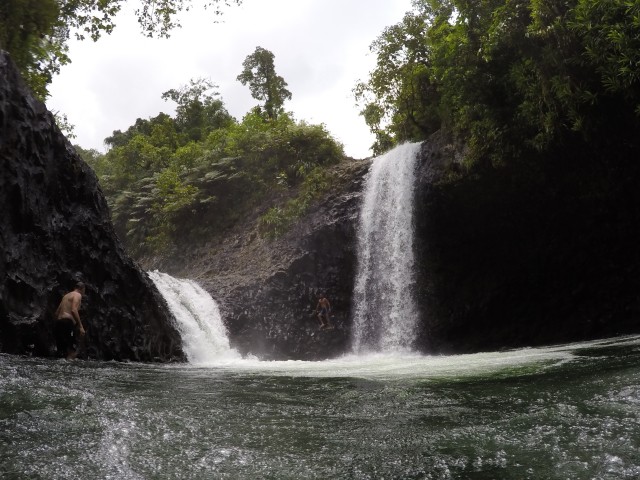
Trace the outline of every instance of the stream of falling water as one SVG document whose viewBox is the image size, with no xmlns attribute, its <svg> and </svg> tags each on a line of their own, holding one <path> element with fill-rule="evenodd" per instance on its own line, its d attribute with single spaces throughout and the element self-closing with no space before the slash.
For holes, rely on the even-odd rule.
<svg viewBox="0 0 640 480">
<path fill-rule="evenodd" d="M 414 229 L 413 211 L 416 162 L 420 147 L 419 143 L 401 145 L 374 160 L 366 180 L 363 204 L 361 210 L 358 231 L 358 267 L 354 291 L 353 348 L 355 353 L 406 351 L 411 350 L 416 331 L 417 313 L 414 301 L 414 253 L 413 249 Z"/>
<path fill-rule="evenodd" d="M 228 336 L 217 303 L 203 288 L 194 281 L 186 279 L 177 279 L 163 272 L 153 271 L 148 274 L 165 299 L 177 322 L 177 327 L 181 335 L 183 343 L 183 349 L 189 362 L 193 364 L 204 364 L 240 358 L 240 354 L 230 347 Z"/>
</svg>

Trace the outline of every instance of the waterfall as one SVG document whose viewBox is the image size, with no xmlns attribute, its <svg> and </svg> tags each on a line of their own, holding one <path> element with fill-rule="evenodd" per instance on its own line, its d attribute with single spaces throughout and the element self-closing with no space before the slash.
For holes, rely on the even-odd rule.
<svg viewBox="0 0 640 480">
<path fill-rule="evenodd" d="M 177 279 L 167 274 L 155 271 L 148 274 L 167 302 L 178 323 L 177 328 L 182 338 L 184 351 L 190 363 L 203 364 L 241 358 L 240 354 L 230 347 L 226 329 L 222 321 L 218 306 L 213 298 L 201 287 L 194 281 L 183 279 Z"/>
<path fill-rule="evenodd" d="M 358 263 L 354 294 L 353 350 L 357 353 L 372 351 L 390 352 L 410 350 L 416 334 L 417 310 L 414 301 L 413 204 L 416 162 L 421 144 L 402 144 L 374 160 L 365 182 L 365 191 L 358 229 Z"/>
</svg>

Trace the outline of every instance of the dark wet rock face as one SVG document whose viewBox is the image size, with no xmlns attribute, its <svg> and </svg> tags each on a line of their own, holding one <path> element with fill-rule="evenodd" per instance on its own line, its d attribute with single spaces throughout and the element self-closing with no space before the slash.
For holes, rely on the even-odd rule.
<svg viewBox="0 0 640 480">
<path fill-rule="evenodd" d="M 73 289 L 76 281 L 85 281 L 86 289 L 80 314 L 87 331 L 81 355 L 91 358 L 124 360 L 163 361 L 183 358 L 180 339 L 164 301 L 148 277 L 124 252 L 112 229 L 106 203 L 93 172 L 80 158 L 55 125 L 51 113 L 27 91 L 8 56 L 0 52 L 0 264 L 0 352 L 21 354 L 54 355 L 53 314 L 63 294 Z"/>
<path fill-rule="evenodd" d="M 540 158 L 536 163 L 479 168 L 471 172 L 462 172 L 460 151 L 436 136 L 423 146 L 416 197 L 416 223 L 419 299 L 422 311 L 423 329 L 420 343 L 427 352 L 469 352 L 593 339 L 640 331 L 640 227 L 640 191 L 637 187 L 640 174 L 636 153 L 620 153 L 612 150 L 591 152 L 591 147 L 579 142 L 549 158 Z"/>
</svg>

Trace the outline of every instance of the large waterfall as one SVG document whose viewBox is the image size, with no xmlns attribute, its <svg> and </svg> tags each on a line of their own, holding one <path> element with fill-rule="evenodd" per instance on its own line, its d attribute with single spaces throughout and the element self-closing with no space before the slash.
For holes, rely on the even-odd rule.
<svg viewBox="0 0 640 480">
<path fill-rule="evenodd" d="M 222 321 L 218 306 L 211 296 L 194 281 L 182 279 L 177 279 L 165 273 L 156 271 L 148 273 L 167 302 L 178 323 L 177 327 L 183 340 L 183 349 L 190 363 L 199 364 L 205 364 L 241 358 L 239 354 L 230 347 L 226 329 Z"/>
<path fill-rule="evenodd" d="M 358 232 L 358 267 L 354 293 L 353 351 L 357 353 L 372 352 L 393 352 L 410 350 L 416 334 L 417 312 L 414 300 L 413 205 L 416 162 L 420 144 L 403 144 L 375 159 L 367 176 Z"/>
</svg>

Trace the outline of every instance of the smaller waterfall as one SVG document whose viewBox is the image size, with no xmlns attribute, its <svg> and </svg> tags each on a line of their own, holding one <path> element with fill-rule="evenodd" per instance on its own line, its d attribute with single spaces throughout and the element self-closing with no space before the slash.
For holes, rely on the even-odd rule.
<svg viewBox="0 0 640 480">
<path fill-rule="evenodd" d="M 374 160 L 365 182 L 365 193 L 361 210 L 358 231 L 358 265 L 354 293 L 354 323 L 353 350 L 357 353 L 368 351 L 393 352 L 410 350 L 416 334 L 417 312 L 414 301 L 414 285 L 413 214 L 415 171 L 420 144 L 402 144 Z"/>
<path fill-rule="evenodd" d="M 222 321 L 218 306 L 213 298 L 201 287 L 194 281 L 183 279 L 177 279 L 167 274 L 156 271 L 147 272 L 167 302 L 178 323 L 177 327 L 181 335 L 183 343 L 183 349 L 189 362 L 195 364 L 204 364 L 226 360 L 240 359 L 240 354 L 230 347 L 226 329 Z"/>
</svg>

